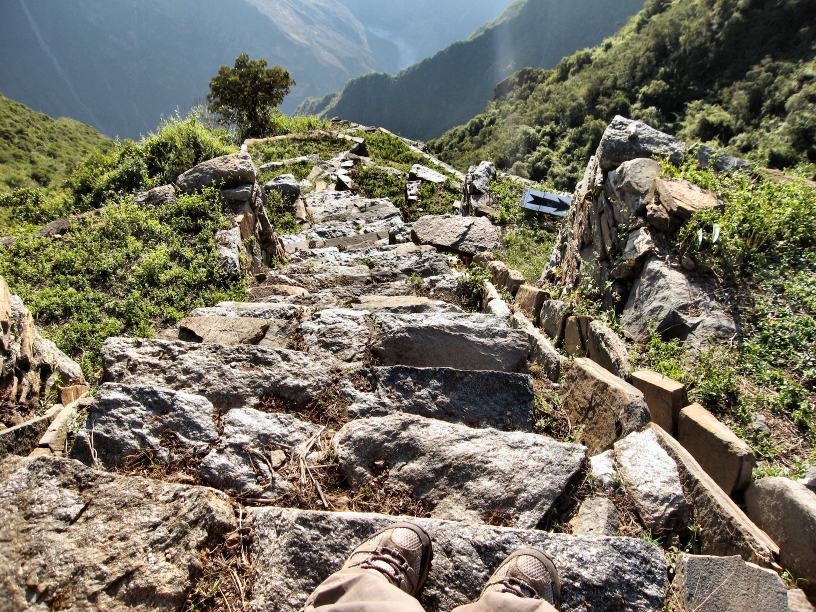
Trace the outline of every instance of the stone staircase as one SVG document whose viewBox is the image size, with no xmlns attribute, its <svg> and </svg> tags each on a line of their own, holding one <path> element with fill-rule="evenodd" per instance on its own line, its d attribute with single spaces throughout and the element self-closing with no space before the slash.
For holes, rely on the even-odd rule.
<svg viewBox="0 0 816 612">
<path fill-rule="evenodd" d="M 509 552 L 520 546 L 539 546 L 552 556 L 562 575 L 563 611 L 650 611 L 662 608 L 668 579 L 664 552 L 640 538 L 556 535 L 538 528 L 587 468 L 587 448 L 535 434 L 535 392 L 529 370 L 529 334 L 499 315 L 464 312 L 459 303 L 459 275 L 452 258 L 432 247 L 397 241 L 409 234 L 398 209 L 385 200 L 371 200 L 327 189 L 303 198 L 314 223 L 300 233 L 281 237 L 289 262 L 258 276 L 247 303 L 228 302 L 197 310 L 162 339 L 108 338 L 103 348 L 103 381 L 74 444 L 69 459 L 12 459 L 3 464 L 6 502 L 0 506 L 0 520 L 22 521 L 10 508 L 36 509 L 33 529 L 41 535 L 16 550 L 19 557 L 0 561 L 29 571 L 28 587 L 12 580 L 6 599 L 33 607 L 71 601 L 81 609 L 178 609 L 207 565 L 205 552 L 225 546 L 255 570 L 253 585 L 242 584 L 232 604 L 238 609 L 297 612 L 313 588 L 339 567 L 356 542 L 393 519 L 380 512 L 410 512 L 435 540 L 434 565 L 421 602 L 429 612 L 441 612 L 477 598 L 485 579 Z M 64 533 L 62 545 L 53 544 L 57 533 Z M 35 541 L 50 543 L 36 551 Z M 379 512 L 354 511 L 370 506 Z"/>
</svg>

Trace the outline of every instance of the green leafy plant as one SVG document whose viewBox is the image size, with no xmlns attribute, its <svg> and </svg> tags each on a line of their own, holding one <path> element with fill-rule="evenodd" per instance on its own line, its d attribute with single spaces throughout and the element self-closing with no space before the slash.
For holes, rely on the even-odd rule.
<svg viewBox="0 0 816 612">
<path fill-rule="evenodd" d="M 490 278 L 489 274 L 485 269 L 474 265 L 471 266 L 458 280 L 459 285 L 462 296 L 462 301 L 465 308 L 473 310 L 478 310 L 484 293 L 484 282 Z"/>
</svg>

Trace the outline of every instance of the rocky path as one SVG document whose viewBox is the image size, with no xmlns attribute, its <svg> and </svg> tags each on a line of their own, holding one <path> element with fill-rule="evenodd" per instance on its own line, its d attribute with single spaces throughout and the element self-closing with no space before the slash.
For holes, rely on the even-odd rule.
<svg viewBox="0 0 816 612">
<path fill-rule="evenodd" d="M 7 458 L 0 467 L 0 609 L 156 610 L 209 609 L 297 612 L 315 586 L 339 567 L 355 543 L 401 514 L 424 525 L 435 542 L 434 564 L 421 601 L 428 612 L 442 612 L 477 598 L 484 581 L 508 553 L 521 546 L 539 546 L 552 556 L 562 575 L 563 611 L 654 611 L 665 606 L 668 570 L 665 552 L 645 539 L 619 536 L 616 510 L 605 496 L 589 497 L 574 522 L 572 536 L 545 531 L 550 514 L 590 481 L 601 489 L 623 482 L 641 525 L 651 529 L 683 531 L 692 516 L 702 524 L 701 552 L 772 565 L 775 548 L 674 440 L 649 422 L 651 405 L 640 391 L 594 361 L 577 358 L 565 380 L 564 409 L 582 430 L 586 447 L 537 434 L 536 393 L 530 365 L 557 381 L 563 362 L 542 331 L 554 339 L 566 329 L 563 320 L 550 330 L 547 308 L 557 309 L 501 265 L 487 266 L 495 282 L 517 292 L 513 310 L 487 282 L 482 313 L 463 309 L 462 263 L 498 246 L 495 229 L 483 218 L 425 217 L 412 226 L 388 199 L 366 199 L 349 190 L 348 168 L 365 159 L 347 154 L 314 165 L 312 189 L 298 200 L 302 231 L 279 237 L 286 264 L 258 270 L 246 303 L 227 302 L 196 310 L 160 339 L 109 338 L 102 349 L 104 384 L 97 390 L 68 457 Z M 238 236 L 253 213 L 247 204 L 232 231 Z M 438 181 L 433 172 L 412 168 L 412 178 Z M 270 185 L 301 189 L 293 177 Z M 258 184 L 231 189 L 256 195 Z M 786 599 L 778 578 L 772 596 Z M 526 312 L 540 312 L 540 331 Z M 693 576 L 697 566 L 691 563 L 678 574 Z M 241 253 L 229 252 L 229 262 L 241 262 Z"/>
<path fill-rule="evenodd" d="M 318 583 L 338 568 L 355 541 L 392 519 L 379 512 L 414 514 L 435 539 L 437 555 L 423 602 L 429 612 L 443 611 L 477 597 L 483 582 L 505 555 L 518 546 L 539 545 L 551 555 L 564 574 L 564 610 L 652 610 L 661 608 L 666 587 L 666 564 L 662 551 L 641 539 L 558 535 L 535 529 L 587 466 L 587 448 L 534 434 L 535 391 L 529 373 L 530 345 L 527 331 L 510 326 L 508 316 L 463 311 L 456 257 L 410 242 L 411 228 L 389 200 L 369 200 L 330 186 L 301 198 L 311 222 L 299 233 L 281 237 L 289 261 L 258 276 L 247 303 L 225 303 L 195 311 L 166 339 L 109 338 L 103 348 L 104 383 L 96 394 L 69 456 L 90 467 L 65 459 L 17 459 L 6 463 L 5 518 L 11 523 L 37 507 L 37 542 L 61 561 L 31 565 L 32 550 L 17 549 L 32 579 L 6 581 L 12 601 L 52 604 L 61 597 L 85 608 L 92 601 L 106 609 L 175 609 L 202 569 L 197 551 L 233 545 L 236 558 L 253 567 L 248 583 L 228 591 L 233 602 L 250 610 L 297 611 Z M 52 539 L 66 528 L 71 542 L 58 557 Z M 109 549 L 106 558 L 87 553 L 104 542 Z"/>
</svg>

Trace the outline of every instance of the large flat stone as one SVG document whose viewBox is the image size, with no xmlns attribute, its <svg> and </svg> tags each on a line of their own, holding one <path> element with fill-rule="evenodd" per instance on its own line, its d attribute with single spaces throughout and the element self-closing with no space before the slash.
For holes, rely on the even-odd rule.
<svg viewBox="0 0 816 612">
<path fill-rule="evenodd" d="M 171 461 L 180 453 L 201 457 L 219 438 L 217 422 L 218 412 L 207 398 L 152 385 L 104 383 L 98 392 L 89 410 L 84 428 L 78 432 L 70 457 L 92 466 L 96 464 L 90 450 L 92 445 L 100 465 L 107 468 L 121 466 L 149 450 L 152 459 L 160 463 Z"/>
<path fill-rule="evenodd" d="M 779 547 L 759 528 L 746 515 L 700 466 L 682 445 L 658 426 L 651 424 L 660 444 L 677 462 L 685 493 L 694 503 L 696 520 L 702 528 L 696 533 L 701 553 L 706 555 L 725 556 L 738 555 L 744 560 L 763 566 L 770 566 L 779 552 Z"/>
<path fill-rule="evenodd" d="M 515 372 L 524 370 L 529 352 L 528 338 L 525 332 L 505 328 L 479 327 L 468 321 L 449 320 L 408 323 L 385 333 L 371 347 L 371 353 L 380 365 L 402 365 L 418 367 L 448 367 L 463 370 L 493 370 L 505 372 Z"/>
<path fill-rule="evenodd" d="M 578 513 L 571 523 L 573 535 L 617 536 L 619 532 L 619 520 L 617 510 L 613 502 L 605 497 L 592 497 L 587 499 L 582 503 Z"/>
<path fill-rule="evenodd" d="M 300 309 L 294 304 L 267 301 L 263 302 L 244 303 L 240 302 L 221 302 L 212 307 L 194 309 L 189 317 L 228 317 L 270 319 L 291 319 L 299 314 Z"/>
<path fill-rule="evenodd" d="M 240 407 L 255 407 L 264 396 L 274 396 L 296 407 L 305 405 L 331 385 L 332 362 L 296 351 L 247 345 L 232 347 L 209 344 L 196 344 L 177 341 L 147 340 L 123 338 L 107 338 L 101 350 L 104 372 L 104 380 L 110 382 L 147 383 L 204 396 L 221 412 Z"/>
<path fill-rule="evenodd" d="M 465 217 L 445 215 L 427 215 L 413 223 L 412 238 L 419 244 L 430 244 L 441 250 L 447 251 L 467 256 L 472 256 L 479 253 L 492 252 L 499 248 L 500 242 L 497 230 L 486 217 Z"/>
<path fill-rule="evenodd" d="M 423 181 L 438 184 L 444 183 L 447 179 L 445 175 L 425 166 L 418 164 L 414 164 L 409 171 L 409 180 L 414 181 Z"/>
<path fill-rule="evenodd" d="M 180 189 L 185 192 L 193 192 L 207 187 L 218 186 L 225 188 L 229 188 L 241 185 L 255 183 L 256 177 L 256 169 L 249 154 L 244 151 L 212 159 L 204 162 L 185 172 L 178 177 L 177 184 Z"/>
<path fill-rule="evenodd" d="M 679 554 L 676 564 L 676 573 L 668 598 L 677 612 L 788 612 L 788 599 L 785 584 L 775 572 L 743 561 L 739 556 L 721 557 Z"/>
<path fill-rule="evenodd" d="M 610 328 L 600 320 L 594 320 L 589 324 L 586 343 L 589 358 L 622 379 L 628 381 L 631 377 L 631 365 L 629 361 L 629 350 L 625 342 Z"/>
<path fill-rule="evenodd" d="M 563 340 L 566 320 L 569 315 L 570 307 L 568 303 L 558 300 L 547 300 L 543 302 L 539 317 L 541 326 L 545 333 L 553 340 L 553 343 L 557 348 Z"/>
<path fill-rule="evenodd" d="M 427 503 L 433 516 L 448 519 L 487 522 L 496 512 L 508 514 L 517 527 L 533 529 L 545 515 L 586 461 L 586 447 L 563 443 L 535 434 L 471 428 L 413 415 L 403 414 L 352 421 L 345 425 L 332 441 L 341 470 L 355 487 L 365 484 L 375 477 L 371 467 L 375 461 L 385 461 L 388 481 L 407 486 L 415 497 Z"/>
<path fill-rule="evenodd" d="M 201 569 L 205 549 L 212 549 L 220 537 L 236 529 L 232 506 L 224 495 L 212 489 L 171 484 L 95 471 L 76 461 L 66 459 L 9 457 L 0 464 L 0 610 L 104 610 L 114 612 L 144 612 L 180 610 Z"/>
<path fill-rule="evenodd" d="M 751 482 L 751 478 L 756 459 L 750 446 L 735 435 L 732 430 L 721 422 L 705 408 L 696 403 L 682 409 L 679 416 L 678 431 L 678 440 L 716 482 L 725 493 L 731 495 L 746 488 Z"/>
<path fill-rule="evenodd" d="M 638 514 L 646 527 L 659 533 L 669 529 L 684 529 L 691 515 L 691 506 L 685 496 L 680 480 L 677 464 L 659 444 L 655 432 L 651 429 L 647 429 L 642 432 L 634 432 L 614 444 L 616 465 L 629 495 L 634 501 Z"/>
<path fill-rule="evenodd" d="M 645 541 L 631 538 L 580 537 L 428 519 L 409 518 L 428 532 L 434 545 L 434 557 L 428 581 L 419 601 L 427 612 L 448 612 L 455 607 L 477 599 L 486 581 L 504 558 L 520 547 L 538 546 L 552 557 L 562 579 L 562 611 L 567 612 L 592 612 L 603 610 L 621 612 L 652 612 L 662 607 L 666 584 L 666 564 L 662 551 Z M 252 510 L 253 552 L 258 574 L 249 608 L 253 612 L 300 612 L 307 597 L 317 585 L 339 569 L 353 548 L 372 534 L 400 518 L 371 514 L 329 513 L 270 508 Z"/>
<path fill-rule="evenodd" d="M 745 496 L 748 516 L 778 544 L 780 549 L 779 562 L 796 577 L 802 579 L 801 587 L 812 601 L 816 598 L 816 495 L 802 484 L 786 478 L 776 477 L 768 477 L 755 481 L 747 490 Z"/>
<path fill-rule="evenodd" d="M 447 368 L 419 368 L 396 366 L 357 370 L 353 377 L 362 377 L 370 391 L 362 392 L 347 384 L 346 391 L 353 403 L 346 412 L 354 418 L 377 417 L 403 412 L 474 427 L 490 427 L 502 430 L 532 431 L 535 423 L 535 393 L 530 377 L 522 374 L 487 371 L 465 371 Z"/>
<path fill-rule="evenodd" d="M 515 296 L 515 304 L 516 308 L 521 310 L 527 317 L 534 320 L 538 319 L 541 307 L 549 294 L 534 286 L 523 284 L 518 290 Z"/>
<path fill-rule="evenodd" d="M 333 357 L 339 360 L 347 362 L 353 362 L 361 360 L 364 356 L 371 336 L 371 330 L 368 324 L 368 312 L 350 309 L 325 309 L 317 312 L 301 325 L 303 341 L 303 349 L 311 353 L 323 353 L 329 358 Z"/>
<path fill-rule="evenodd" d="M 370 295 L 356 298 L 350 304 L 352 308 L 368 310 L 370 312 L 379 312 L 383 311 L 398 314 L 445 312 L 454 312 L 463 313 L 462 308 L 441 300 L 433 300 L 425 297 L 409 296 L 390 296 Z"/>
<path fill-rule="evenodd" d="M 589 447 L 589 455 L 593 456 L 611 448 L 614 442 L 632 432 L 640 429 L 650 422 L 650 413 L 642 393 L 590 359 L 580 358 L 574 360 L 572 367 L 566 377 L 564 383 L 567 396 L 562 405 L 572 421 L 573 426 L 583 426 L 584 430 L 581 441 Z"/>
</svg>

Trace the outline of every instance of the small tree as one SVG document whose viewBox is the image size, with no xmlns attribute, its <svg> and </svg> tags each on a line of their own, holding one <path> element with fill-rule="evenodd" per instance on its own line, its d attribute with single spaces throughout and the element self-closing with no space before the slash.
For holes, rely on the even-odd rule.
<svg viewBox="0 0 816 612">
<path fill-rule="evenodd" d="M 290 76 L 288 71 L 278 66 L 269 69 L 266 60 L 251 60 L 247 54 L 242 54 L 236 59 L 234 68 L 225 65 L 219 69 L 218 75 L 210 81 L 210 92 L 207 96 L 208 111 L 220 115 L 219 123 L 236 125 L 240 139 L 267 136 L 275 110 L 296 83 Z"/>
</svg>

